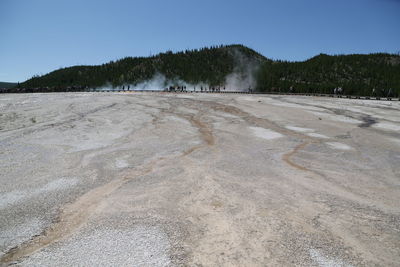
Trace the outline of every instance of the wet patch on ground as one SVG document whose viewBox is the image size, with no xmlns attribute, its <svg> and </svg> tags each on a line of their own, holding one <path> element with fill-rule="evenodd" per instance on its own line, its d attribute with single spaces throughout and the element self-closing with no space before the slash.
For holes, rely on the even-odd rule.
<svg viewBox="0 0 400 267">
<path fill-rule="evenodd" d="M 371 116 L 368 115 L 366 116 L 361 117 L 361 118 L 363 122 L 364 123 L 359 124 L 358 126 L 361 128 L 365 128 L 369 127 L 374 124 L 377 123 L 377 120 Z"/>
</svg>

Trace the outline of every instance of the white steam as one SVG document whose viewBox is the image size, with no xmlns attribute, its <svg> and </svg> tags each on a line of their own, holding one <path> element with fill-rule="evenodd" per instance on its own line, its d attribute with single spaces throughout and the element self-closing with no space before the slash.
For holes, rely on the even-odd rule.
<svg viewBox="0 0 400 267">
<path fill-rule="evenodd" d="M 199 91 L 201 87 L 204 87 L 209 86 L 205 83 L 193 84 L 187 82 L 180 79 L 168 79 L 162 74 L 158 72 L 152 77 L 152 79 L 139 83 L 135 85 L 129 85 L 130 89 L 133 90 L 162 90 L 166 89 L 170 87 L 186 87 L 187 92 L 188 91 L 192 91 L 196 90 Z M 126 90 L 128 85 L 125 85 Z"/>
<path fill-rule="evenodd" d="M 226 91 L 247 91 L 250 89 L 254 90 L 256 86 L 256 80 L 255 75 L 260 65 L 260 63 L 255 60 L 248 57 L 241 52 L 237 49 L 233 49 L 233 54 L 235 62 L 235 67 L 232 73 L 226 76 L 225 81 Z"/>
<path fill-rule="evenodd" d="M 236 72 L 234 72 L 226 76 L 225 81 L 226 91 L 247 91 L 250 89 L 254 89 L 256 84 L 255 81 L 254 77 L 251 75 L 246 75 Z"/>
<path fill-rule="evenodd" d="M 161 91 L 170 87 L 181 87 L 185 86 L 187 91 L 195 91 L 193 90 L 200 91 L 200 87 L 208 88 L 208 84 L 204 83 L 200 83 L 195 85 L 184 81 L 180 79 L 168 79 L 161 73 L 157 72 L 151 79 L 135 84 L 126 84 L 116 87 L 114 87 L 108 84 L 96 90 L 126 90 L 147 91 L 145 90 L 152 91 Z"/>
<path fill-rule="evenodd" d="M 124 89 L 122 90 L 126 90 L 147 91 L 145 90 L 152 91 L 161 91 L 167 89 L 171 87 L 186 87 L 186 91 L 200 91 L 201 87 L 209 89 L 209 85 L 206 83 L 201 83 L 195 84 L 189 83 L 180 79 L 168 79 L 161 73 L 158 72 L 149 80 L 144 81 L 137 84 L 125 84 L 114 88 L 110 85 L 103 86 L 102 88 L 98 88 L 98 90 L 111 90 L 115 89 L 119 90 Z"/>
</svg>

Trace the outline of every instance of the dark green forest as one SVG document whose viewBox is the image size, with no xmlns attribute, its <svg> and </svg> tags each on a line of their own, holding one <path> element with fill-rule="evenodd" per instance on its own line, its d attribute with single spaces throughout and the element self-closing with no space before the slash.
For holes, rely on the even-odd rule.
<svg viewBox="0 0 400 267">
<path fill-rule="evenodd" d="M 258 91 L 290 91 L 300 93 L 332 93 L 334 88 L 340 87 L 343 88 L 343 94 L 354 95 L 372 95 L 374 90 L 376 96 L 400 95 L 400 55 L 378 53 L 377 54 L 361 55 L 356 54 L 352 55 L 342 55 L 330 56 L 325 54 L 321 54 L 306 61 L 302 62 L 296 62 L 274 61 L 263 64 L 257 76 Z"/>
<path fill-rule="evenodd" d="M 148 57 L 130 57 L 100 65 L 92 66 L 76 66 L 59 69 L 42 76 L 36 76 L 10 89 L 3 89 L 3 92 L 43 92 L 66 91 L 83 91 L 104 86 L 119 87 L 127 84 L 134 85 L 150 79 L 157 73 L 161 73 L 169 80 L 182 80 L 191 84 L 205 83 L 211 85 L 223 85 L 227 76 L 234 72 L 242 75 L 253 75 L 256 81 L 255 89 L 260 92 L 326 93 L 332 93 L 334 88 L 343 87 L 343 94 L 354 95 L 370 95 L 374 94 L 378 96 L 400 96 L 400 55 L 382 53 L 363 55 L 359 54 L 349 55 L 329 55 L 321 54 L 303 62 L 291 62 L 276 60 L 271 60 L 251 49 L 242 45 L 232 45 L 226 46 L 222 45 L 173 53 L 169 51 Z"/>
<path fill-rule="evenodd" d="M 169 80 L 179 79 L 192 84 L 205 83 L 212 85 L 220 85 L 224 83 L 226 76 L 236 70 L 241 63 L 237 60 L 246 61 L 246 64 L 260 64 L 269 60 L 254 51 L 241 45 L 232 45 L 230 46 L 222 46 L 183 51 L 183 52 L 174 53 L 170 51 L 150 57 L 128 57 L 117 61 L 97 66 L 77 66 L 60 69 L 45 75 L 33 77 L 25 82 L 20 84 L 19 88 L 36 88 L 36 90 L 61 91 L 77 88 L 93 88 L 105 86 L 119 87 L 125 84 L 130 84 L 134 85 L 150 79 L 157 73 L 161 73 Z M 240 59 L 236 58 L 240 55 Z"/>
</svg>

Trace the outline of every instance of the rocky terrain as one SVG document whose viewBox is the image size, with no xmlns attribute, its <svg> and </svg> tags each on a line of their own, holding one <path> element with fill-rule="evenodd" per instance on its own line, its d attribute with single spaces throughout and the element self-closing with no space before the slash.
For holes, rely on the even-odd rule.
<svg viewBox="0 0 400 267">
<path fill-rule="evenodd" d="M 400 102 L 290 96 L 148 93 L 129 93 L 0 94 L 0 265 L 35 266 L 79 265 L 84 266 L 346 266 L 399 266 L 400 253 Z"/>
</svg>

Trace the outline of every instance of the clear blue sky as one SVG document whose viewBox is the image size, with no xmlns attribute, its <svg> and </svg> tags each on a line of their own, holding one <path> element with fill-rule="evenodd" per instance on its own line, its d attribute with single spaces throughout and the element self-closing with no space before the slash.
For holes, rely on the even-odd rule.
<svg viewBox="0 0 400 267">
<path fill-rule="evenodd" d="M 0 81 L 23 81 L 36 74 L 44 74 L 57 68 L 80 64 L 99 64 L 128 56 L 145 56 L 168 50 L 176 51 L 212 45 L 240 43 L 248 46 L 270 58 L 289 60 L 304 60 L 319 53 L 338 54 L 384 52 L 396 53 L 400 51 L 400 0 L 241 0 L 129 0 L 0 0 Z"/>
</svg>

